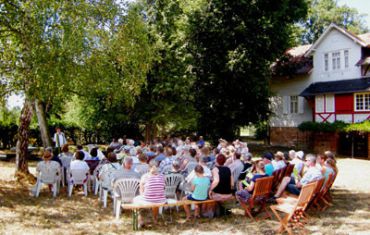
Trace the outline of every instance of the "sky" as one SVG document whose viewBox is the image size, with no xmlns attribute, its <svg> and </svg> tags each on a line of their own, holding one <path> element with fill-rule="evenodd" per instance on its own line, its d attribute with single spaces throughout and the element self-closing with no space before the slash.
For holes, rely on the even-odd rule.
<svg viewBox="0 0 370 235">
<path fill-rule="evenodd" d="M 365 19 L 367 26 L 370 30 L 370 0 L 338 0 L 338 5 L 346 5 L 353 8 L 356 8 L 359 13 L 362 14 L 367 14 L 364 19 Z"/>
<path fill-rule="evenodd" d="M 339 5 L 344 5 L 344 4 L 350 7 L 356 8 L 360 14 L 366 14 L 365 18 L 364 19 L 369 30 L 370 30 L 370 0 L 337 0 L 337 1 Z M 23 96 L 13 95 L 12 95 L 6 100 L 8 100 L 7 104 L 9 108 L 16 107 L 16 106 L 21 107 L 23 103 L 24 99 Z"/>
</svg>

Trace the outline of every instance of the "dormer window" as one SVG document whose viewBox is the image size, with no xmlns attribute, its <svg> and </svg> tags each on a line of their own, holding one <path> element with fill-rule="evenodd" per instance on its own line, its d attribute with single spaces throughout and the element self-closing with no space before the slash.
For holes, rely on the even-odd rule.
<svg viewBox="0 0 370 235">
<path fill-rule="evenodd" d="M 335 70 L 339 70 L 341 66 L 340 65 L 340 52 L 333 52 L 332 55 L 332 69 Z"/>
</svg>

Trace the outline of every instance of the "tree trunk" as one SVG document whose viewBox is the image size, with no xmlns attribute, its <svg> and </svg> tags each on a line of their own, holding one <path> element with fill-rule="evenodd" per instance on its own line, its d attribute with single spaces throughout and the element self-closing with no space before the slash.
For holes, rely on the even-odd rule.
<svg viewBox="0 0 370 235">
<path fill-rule="evenodd" d="M 18 134 L 18 138 L 16 148 L 16 176 L 22 175 L 22 173 L 26 175 L 29 175 L 28 164 L 27 162 L 28 148 L 29 128 L 32 116 L 32 106 L 31 102 L 27 99 L 26 99 L 23 107 L 22 110 L 19 123 Z"/>
<path fill-rule="evenodd" d="M 43 147 L 50 147 L 52 146 L 52 142 L 50 136 L 49 129 L 47 124 L 46 115 L 44 109 L 45 109 L 43 103 L 39 100 L 35 100 L 35 111 L 37 116 L 39 127 Z"/>
</svg>

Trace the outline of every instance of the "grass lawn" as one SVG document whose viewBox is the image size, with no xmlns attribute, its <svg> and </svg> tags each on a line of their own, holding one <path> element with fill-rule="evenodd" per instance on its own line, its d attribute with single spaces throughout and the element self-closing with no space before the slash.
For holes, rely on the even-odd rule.
<svg viewBox="0 0 370 235">
<path fill-rule="evenodd" d="M 14 168 L 14 163 L 0 161 L 0 234 L 114 234 L 133 233 L 130 213 L 122 214 L 120 220 L 116 221 L 112 213 L 111 202 L 105 210 L 96 197 L 92 195 L 84 198 L 80 192 L 74 194 L 71 199 L 67 198 L 65 188 L 57 198 L 53 199 L 45 187 L 37 199 L 29 196 L 29 189 L 31 185 L 22 185 L 13 180 Z M 308 225 L 306 225 L 307 231 L 297 231 L 298 233 L 315 234 L 370 234 L 370 161 L 349 159 L 338 160 L 339 174 L 334 185 L 333 193 L 334 205 L 324 212 L 308 211 L 311 216 Z M 164 215 L 165 220 L 160 220 L 158 225 L 150 226 L 138 234 L 247 234 L 275 234 L 274 230 L 278 225 L 277 219 L 255 222 L 243 216 L 243 211 L 236 208 L 231 216 L 223 218 L 211 219 L 201 219 L 193 223 L 185 221 L 183 212 L 175 213 L 172 223 L 165 221 L 169 219 L 168 212 Z M 34 172 L 35 163 L 31 163 L 30 172 Z"/>
</svg>

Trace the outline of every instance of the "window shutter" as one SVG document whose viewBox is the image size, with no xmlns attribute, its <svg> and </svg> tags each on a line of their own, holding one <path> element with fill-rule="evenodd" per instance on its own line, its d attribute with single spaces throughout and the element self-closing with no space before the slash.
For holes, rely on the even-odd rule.
<svg viewBox="0 0 370 235">
<path fill-rule="evenodd" d="M 299 114 L 303 114 L 304 112 L 304 98 L 300 96 L 298 96 L 298 112 Z"/>
<path fill-rule="evenodd" d="M 290 99 L 289 99 L 290 97 L 288 96 L 283 96 L 283 112 L 284 114 L 288 114 L 289 113 L 290 101 L 289 103 Z"/>
</svg>

